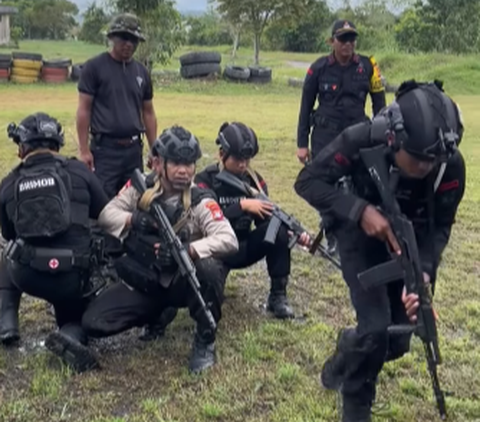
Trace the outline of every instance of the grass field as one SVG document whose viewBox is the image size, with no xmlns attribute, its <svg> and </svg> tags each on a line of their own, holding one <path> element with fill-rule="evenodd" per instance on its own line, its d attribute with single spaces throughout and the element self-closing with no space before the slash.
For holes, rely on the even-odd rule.
<svg viewBox="0 0 480 422">
<path fill-rule="evenodd" d="M 0 349 L 0 422 L 52 421 L 93 422 L 127 422 L 256 421 L 289 422 L 337 421 L 337 395 L 319 387 L 318 376 L 325 358 L 332 353 L 338 328 L 355 322 L 346 287 L 339 273 L 325 261 L 294 250 L 289 298 L 297 314 L 297 320 L 286 322 L 276 321 L 266 314 L 263 306 L 268 290 L 268 279 L 263 262 L 251 269 L 234 273 L 227 283 L 224 317 L 220 324 L 217 344 L 219 363 L 202 376 L 190 376 L 186 369 L 194 325 L 184 310 L 169 329 L 164 339 L 147 345 L 137 340 L 138 330 L 94 343 L 104 370 L 75 376 L 38 344 L 55 325 L 43 302 L 24 298 L 21 310 L 21 327 L 23 342 L 21 348 L 7 351 Z M 467 165 L 467 188 L 441 269 L 435 301 L 440 316 L 439 329 L 444 362 L 439 371 L 442 386 L 449 394 L 447 401 L 451 422 L 480 421 L 480 265 L 479 167 L 480 149 L 476 134 L 480 131 L 480 96 L 466 94 L 480 94 L 477 59 L 448 57 L 433 66 L 433 57 L 404 58 L 392 55 L 392 67 L 385 66 L 385 72 L 395 83 L 410 76 L 427 77 L 444 76 L 463 111 L 467 131 L 461 146 Z M 264 53 L 264 64 L 273 66 L 276 78 L 271 86 L 242 86 L 220 82 L 177 82 L 157 87 L 155 103 L 160 129 L 178 122 L 198 135 L 204 152 L 202 166 L 214 161 L 214 139 L 221 122 L 239 120 L 254 127 L 261 138 L 261 150 L 254 164 L 269 182 L 272 198 L 298 217 L 313 233 L 317 224 L 317 214 L 295 195 L 292 185 L 300 167 L 295 158 L 295 137 L 300 91 L 286 86 L 283 79 L 304 73 L 285 64 L 290 60 L 310 62 L 315 55 L 289 55 L 285 53 Z M 17 161 L 15 145 L 6 138 L 5 128 L 10 121 L 18 121 L 30 113 L 41 110 L 58 117 L 67 130 L 67 153 L 76 153 L 74 121 L 77 100 L 75 84 L 53 87 L 41 85 L 25 86 L 8 84 L 0 87 L 0 172 L 3 176 Z M 413 422 L 438 421 L 420 341 L 414 339 L 411 353 L 397 362 L 386 365 L 380 377 L 378 401 L 390 404 L 382 416 L 375 417 L 375 421 Z M 80 62 L 100 49 L 69 43 L 24 43 L 22 49 L 41 52 L 46 56 L 68 56 Z M 248 62 L 248 51 L 241 51 L 241 61 Z"/>
</svg>

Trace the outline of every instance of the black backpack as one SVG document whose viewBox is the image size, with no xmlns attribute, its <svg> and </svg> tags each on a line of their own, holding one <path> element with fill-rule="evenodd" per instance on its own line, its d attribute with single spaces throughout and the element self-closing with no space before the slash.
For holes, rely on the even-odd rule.
<svg viewBox="0 0 480 422">
<path fill-rule="evenodd" d="M 71 195 L 72 191 L 70 175 L 65 171 L 66 159 L 62 157 L 55 157 L 55 161 L 48 163 L 43 162 L 26 167 L 24 163 L 18 168 L 19 176 L 15 184 L 14 190 L 15 210 L 13 222 L 18 237 L 26 239 L 37 238 L 51 238 L 63 234 L 68 230 L 72 223 L 71 210 Z"/>
</svg>

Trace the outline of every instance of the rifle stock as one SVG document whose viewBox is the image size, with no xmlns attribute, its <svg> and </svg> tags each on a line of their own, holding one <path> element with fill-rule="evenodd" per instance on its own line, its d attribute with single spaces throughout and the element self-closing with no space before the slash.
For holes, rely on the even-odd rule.
<svg viewBox="0 0 480 422">
<path fill-rule="evenodd" d="M 162 240 L 161 247 L 166 247 L 170 248 L 173 256 L 178 266 L 181 275 L 187 279 L 191 286 L 212 331 L 216 331 L 216 323 L 211 312 L 207 306 L 200 291 L 201 287 L 196 274 L 196 269 L 190 256 L 179 238 L 175 233 L 171 224 L 162 208 L 159 204 L 152 202 L 149 211 L 155 219 L 158 225 L 159 235 Z M 141 172 L 136 168 L 131 178 L 133 187 L 142 195 L 147 188 Z"/>
<path fill-rule="evenodd" d="M 401 255 L 393 258 L 392 260 L 372 268 L 358 275 L 359 281 L 365 289 L 398 280 L 403 279 L 407 293 L 414 293 L 418 295 L 420 304 L 417 314 L 417 324 L 409 326 L 391 326 L 388 331 L 392 334 L 407 334 L 412 332 L 420 338 L 424 346 L 428 368 L 437 405 L 442 420 L 447 418 L 445 398 L 440 386 L 437 373 L 437 366 L 441 364 L 441 359 L 435 317 L 428 292 L 425 285 L 415 233 L 412 223 L 402 214 L 394 193 L 395 186 L 398 181 L 398 172 L 391 177 L 385 158 L 385 148 L 384 146 L 359 151 L 360 155 L 376 186 L 382 200 L 382 209 L 388 219 L 394 234 L 401 248 Z"/>
</svg>

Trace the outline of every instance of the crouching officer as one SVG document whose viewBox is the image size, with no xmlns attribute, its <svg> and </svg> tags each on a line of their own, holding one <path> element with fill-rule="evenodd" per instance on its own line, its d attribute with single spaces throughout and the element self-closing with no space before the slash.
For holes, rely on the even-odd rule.
<svg viewBox="0 0 480 422">
<path fill-rule="evenodd" d="M 53 305 L 59 331 L 48 335 L 45 346 L 79 372 L 97 366 L 96 359 L 87 347 L 87 339 L 80 324 L 85 304 L 85 289 L 89 287 L 90 268 L 92 261 L 90 250 L 90 218 L 96 219 L 108 200 L 97 179 L 82 162 L 59 155 L 58 151 L 65 144 L 61 124 L 43 112 L 26 117 L 18 126 L 11 124 L 8 128 L 8 135 L 19 146 L 19 157 L 23 160 L 2 182 L 0 188 L 1 235 L 9 242 L 5 249 L 1 276 L 2 284 L 0 292 L 3 310 L 6 302 L 8 314 L 3 324 L 10 325 L 10 333 L 18 337 L 18 305 L 19 291 L 47 300 Z"/>
<path fill-rule="evenodd" d="M 263 200 L 245 197 L 244 193 L 235 188 L 217 180 L 215 176 L 223 169 L 233 174 L 255 189 L 268 195 L 268 187 L 262 176 L 250 167 L 250 160 L 255 157 L 259 150 L 258 140 L 254 131 L 244 124 L 235 122 L 230 124 L 225 122 L 220 128 L 216 143 L 219 147 L 220 162 L 209 166 L 197 175 L 195 181 L 200 186 L 214 190 L 225 215 L 230 221 L 236 233 L 240 245 L 238 253 L 225 257 L 224 261 L 228 268 L 237 269 L 249 267 L 265 257 L 270 278 L 270 291 L 267 302 L 267 308 L 276 318 L 285 319 L 294 317 L 294 313 L 288 303 L 286 293 L 291 267 L 291 254 L 289 246 L 289 235 L 285 226 L 281 226 L 276 238 L 275 244 L 269 244 L 264 241 L 273 207 L 272 203 Z M 252 231 L 252 223 L 257 227 Z"/>
<path fill-rule="evenodd" d="M 389 335 L 387 329 L 392 324 L 409 324 L 405 308 L 411 314 L 416 297 L 403 298 L 406 303 L 402 303 L 403 279 L 364 290 L 360 283 L 359 274 L 390 259 L 386 246 L 398 253 L 399 244 L 388 221 L 377 208 L 382 209 L 383 204 L 373 178 L 378 176 L 374 168 L 367 169 L 360 157 L 361 150 L 370 150 L 376 146 L 384 155 L 377 160 L 386 160 L 386 165 L 399 175 L 396 189 L 388 186 L 396 198 L 402 213 L 413 223 L 424 279 L 434 285 L 441 254 L 447 245 L 458 207 L 463 197 L 465 185 L 465 164 L 461 154 L 456 148 L 463 134 L 463 126 L 458 108 L 452 100 L 444 94 L 440 83 L 421 84 L 409 80 L 399 88 L 395 101 L 370 122 L 360 123 L 345 130 L 328 146 L 318 153 L 311 165 L 302 169 L 295 184 L 296 192 L 319 211 L 332 211 L 340 224 L 334 234 L 338 237 L 343 276 L 348 286 L 357 317 L 357 328 L 343 330 L 339 338 L 336 352 L 325 364 L 322 373 L 323 386 L 330 389 L 341 388 L 343 399 L 343 422 L 365 422 L 371 420 L 371 407 L 375 397 L 375 387 L 378 375 L 386 361 L 397 359 L 409 351 L 410 335 Z M 342 194 L 335 189 L 336 182 L 344 175 L 351 175 L 356 194 Z"/>
<path fill-rule="evenodd" d="M 112 285 L 92 301 L 83 318 L 83 324 L 91 337 L 103 337 L 117 334 L 136 326 L 141 327 L 159 317 L 165 309 L 187 307 L 197 324 L 189 368 L 193 372 L 198 372 L 215 364 L 215 336 L 188 281 L 178 274 L 178 268 L 170 250 L 163 248 L 156 223 L 147 211 L 152 200 L 161 205 L 178 235 L 183 241 L 196 267 L 202 295 L 216 322 L 220 321 L 226 275 L 226 271 L 219 257 L 237 251 L 238 243 L 231 225 L 224 216 L 212 192 L 192 185 L 197 160 L 202 156 L 197 138 L 181 127 L 175 126 L 163 132 L 154 143 L 152 150 L 153 177 L 148 177 L 145 183 L 151 187 L 141 197 L 129 181 L 116 198 L 109 203 L 100 216 L 99 223 L 106 231 L 124 240 L 126 254 L 115 263 L 119 277 L 125 282 Z"/>
</svg>

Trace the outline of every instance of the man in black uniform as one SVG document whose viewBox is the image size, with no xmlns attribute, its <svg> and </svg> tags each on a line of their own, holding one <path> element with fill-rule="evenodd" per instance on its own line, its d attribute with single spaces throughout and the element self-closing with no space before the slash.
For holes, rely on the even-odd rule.
<svg viewBox="0 0 480 422">
<path fill-rule="evenodd" d="M 46 340 L 46 347 L 61 357 L 79 372 L 97 366 L 96 359 L 86 346 L 87 339 L 80 323 L 85 305 L 85 296 L 90 288 L 89 282 L 92 259 L 90 250 L 91 238 L 89 219 L 96 219 L 108 200 L 97 179 L 82 162 L 59 155 L 58 151 L 64 144 L 62 128 L 56 120 L 42 112 L 26 117 L 18 126 L 11 124 L 8 129 L 8 134 L 19 147 L 19 156 L 23 161 L 2 182 L 0 188 L 0 210 L 2 236 L 9 242 L 5 248 L 0 280 L 0 294 L 2 305 L 2 325 L 10 326 L 10 333 L 18 338 L 18 303 L 21 292 L 44 299 L 53 304 L 59 331 L 49 335 Z M 10 305 L 7 315 L 3 314 L 3 306 L 13 301 Z"/>
<path fill-rule="evenodd" d="M 389 259 L 385 242 L 389 244 L 392 251 L 398 252 L 399 247 L 388 221 L 377 208 L 382 206 L 377 189 L 366 168 L 359 159 L 359 150 L 385 145 L 385 158 L 388 164 L 399 169 L 400 177 L 395 194 L 402 211 L 414 225 L 425 280 L 434 285 L 439 262 L 443 250 L 447 244 L 458 206 L 464 194 L 465 180 L 465 165 L 461 154 L 456 148 L 463 134 L 463 126 L 458 107 L 443 91 L 440 83 L 424 84 L 408 81 L 399 88 L 395 101 L 370 122 L 363 122 L 346 129 L 329 145 L 319 152 L 311 164 L 302 169 L 295 184 L 296 192 L 319 211 L 332 213 L 337 221 L 335 235 L 338 239 L 343 276 L 350 290 L 351 299 L 357 315 L 357 328 L 343 330 L 339 338 L 336 352 L 325 364 L 322 373 L 322 382 L 326 388 L 335 389 L 341 387 L 343 398 L 343 422 L 370 422 L 371 406 L 375 398 L 375 383 L 384 362 L 399 358 L 409 350 L 410 335 L 388 337 L 387 329 L 391 324 L 409 323 L 402 300 L 403 280 L 364 291 L 359 282 L 358 274 Z M 352 175 L 354 193 L 342 194 L 335 189 L 336 182 L 344 175 Z M 412 303 L 406 305 L 411 314 Z"/>
<path fill-rule="evenodd" d="M 135 168 L 143 169 L 143 147 L 142 136 L 145 131 L 150 147 L 156 138 L 157 126 L 153 102 L 153 88 L 148 70 L 132 57 L 140 41 L 145 41 L 139 22 L 135 15 L 123 14 L 114 18 L 109 29 L 108 36 L 113 46 L 112 50 L 101 54 L 87 61 L 82 69 L 81 77 L 78 85 L 79 101 L 77 112 L 77 129 L 79 144 L 79 157 L 96 173 L 109 197 L 113 198 L 129 178 Z M 91 136 L 89 144 L 89 132 Z"/>
<path fill-rule="evenodd" d="M 220 321 L 226 271 L 219 257 L 235 252 L 238 248 L 238 243 L 231 225 L 224 216 L 212 192 L 192 185 L 196 163 L 201 155 L 198 141 L 191 133 L 180 127 L 174 127 L 164 131 L 154 143 L 152 150 L 152 164 L 154 171 L 147 179 L 146 184 L 151 187 L 141 196 L 129 182 L 105 208 L 99 218 L 99 225 L 112 235 L 124 239 L 125 255 L 117 261 L 115 266 L 124 283 L 114 283 L 91 302 L 83 318 L 83 324 L 91 337 L 102 337 L 116 334 L 136 326 L 141 327 L 158 317 L 167 308 L 188 307 L 192 317 L 197 323 L 189 369 L 193 372 L 202 371 L 215 363 L 215 331 L 211 327 L 187 279 L 181 276 L 171 250 L 163 245 L 156 222 L 148 211 L 151 202 L 157 202 L 165 212 L 178 236 L 183 242 L 196 268 L 202 294 L 216 322 Z"/>
<path fill-rule="evenodd" d="M 352 125 L 366 120 L 365 107 L 367 95 L 371 96 L 374 116 L 386 105 L 385 93 L 378 65 L 373 56 L 368 57 L 356 54 L 355 49 L 357 30 L 352 22 L 344 20 L 338 20 L 333 24 L 331 42 L 333 50 L 330 55 L 321 57 L 311 65 L 307 72 L 304 84 L 298 124 L 297 145 L 297 157 L 302 163 L 306 163 L 310 157 L 315 157 L 321 149 L 327 145 L 346 128 Z M 322 215 L 331 253 L 335 248 L 335 242 L 331 235 L 330 227 L 331 223 L 326 215 Z M 309 152 L 309 138 L 313 122 L 313 128 Z M 314 111 L 314 105 L 318 98 L 318 108 Z"/>
</svg>

